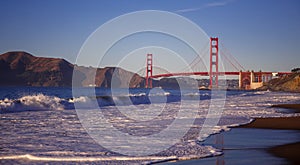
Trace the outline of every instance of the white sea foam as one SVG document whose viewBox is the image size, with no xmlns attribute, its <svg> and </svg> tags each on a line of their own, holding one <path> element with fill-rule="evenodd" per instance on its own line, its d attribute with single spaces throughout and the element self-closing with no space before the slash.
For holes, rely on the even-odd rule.
<svg viewBox="0 0 300 165">
<path fill-rule="evenodd" d="M 81 96 L 76 98 L 71 98 L 67 101 L 71 103 L 79 102 L 84 103 L 89 101 L 90 99 L 89 98 L 84 96 Z"/>
<path fill-rule="evenodd" d="M 0 109 L 6 109 L 14 105 L 13 100 L 5 98 L 4 100 L 0 100 Z"/>
<path fill-rule="evenodd" d="M 149 96 L 169 96 L 170 94 L 170 92 L 152 92 L 154 93 L 149 93 Z"/>
<path fill-rule="evenodd" d="M 202 148 L 205 148 L 205 152 L 201 155 L 192 155 L 174 156 L 176 155 L 170 156 L 118 156 L 84 156 L 89 154 L 85 153 L 81 156 L 36 156 L 31 154 L 15 155 L 0 156 L 0 160 L 11 160 L 26 159 L 32 161 L 41 161 L 62 162 L 95 162 L 104 161 L 108 162 L 110 161 L 115 162 L 130 161 L 141 162 L 137 164 L 149 164 L 161 162 L 165 161 L 180 160 L 184 160 L 197 159 L 210 156 L 216 156 L 222 154 L 220 151 L 210 146 L 202 146 Z M 199 144 L 194 144 L 197 145 Z"/>
<path fill-rule="evenodd" d="M 97 161 L 130 161 L 128 160 L 135 161 L 155 160 L 174 160 L 179 158 L 175 156 L 167 156 L 169 157 L 163 156 L 149 156 L 139 157 L 119 156 L 99 157 L 91 157 L 77 156 L 63 157 L 59 157 L 47 156 L 49 157 L 43 156 L 35 156 L 30 154 L 27 154 L 23 155 L 0 156 L 0 160 L 22 159 L 26 159 L 38 161 L 50 161 L 69 162 L 80 162 L 84 161 L 88 162 Z"/>
<path fill-rule="evenodd" d="M 41 94 L 36 95 L 24 96 L 19 99 L 22 104 L 29 107 L 33 107 L 39 109 L 46 109 L 63 110 L 64 108 L 64 106 L 59 102 L 63 101 L 58 97 L 52 96 L 48 96 Z"/>
<path fill-rule="evenodd" d="M 128 94 L 128 96 L 133 97 L 137 97 L 146 96 L 146 93 L 142 92 L 143 93 L 138 93 L 130 94 L 132 93 Z"/>
<path fill-rule="evenodd" d="M 61 103 L 62 99 L 58 97 L 53 96 L 49 96 L 41 94 L 37 94 L 35 95 L 27 95 L 22 97 L 18 99 L 8 99 L 0 100 L 0 110 L 43 110 L 47 109 L 56 110 L 62 110 L 65 108 L 64 107 Z"/>
</svg>

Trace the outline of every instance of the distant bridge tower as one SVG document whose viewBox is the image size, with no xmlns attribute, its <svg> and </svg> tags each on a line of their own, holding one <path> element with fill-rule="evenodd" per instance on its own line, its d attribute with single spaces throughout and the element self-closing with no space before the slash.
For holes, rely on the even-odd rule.
<svg viewBox="0 0 300 165">
<path fill-rule="evenodd" d="M 152 78 L 153 64 L 152 66 L 153 62 L 152 54 L 147 54 L 146 67 L 146 82 L 145 87 L 148 88 L 152 88 Z"/>
<path fill-rule="evenodd" d="M 217 89 L 218 85 L 218 54 L 218 50 L 219 52 L 218 45 L 218 38 L 215 38 L 211 37 L 210 40 L 210 70 L 209 74 L 210 80 L 210 88 L 216 87 Z"/>
</svg>

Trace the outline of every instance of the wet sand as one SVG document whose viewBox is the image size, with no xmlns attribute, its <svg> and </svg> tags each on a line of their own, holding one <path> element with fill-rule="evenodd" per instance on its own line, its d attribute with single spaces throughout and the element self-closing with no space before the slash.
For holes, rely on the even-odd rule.
<svg viewBox="0 0 300 165">
<path fill-rule="evenodd" d="M 252 122 L 248 124 L 239 127 L 242 128 L 256 128 L 271 129 L 275 129 L 296 130 L 300 130 L 300 118 L 299 116 L 297 117 L 290 117 L 268 118 L 258 118 L 256 119 Z M 299 138 L 299 142 L 287 144 L 282 145 L 269 148 L 268 152 L 278 157 L 285 158 L 289 163 L 294 164 L 300 164 L 300 159 L 299 155 L 300 151 L 300 136 Z M 294 113 L 300 113 L 300 104 L 281 104 L 277 105 L 274 105 L 270 107 L 283 108 L 290 109 L 294 111 L 296 112 Z"/>
<path fill-rule="evenodd" d="M 275 104 L 277 105 L 273 105 L 270 107 L 281 108 L 290 109 L 295 111 L 296 113 L 300 113 L 300 104 Z"/>
<path fill-rule="evenodd" d="M 254 128 L 275 129 L 296 130 L 300 130 L 300 117 L 282 117 L 278 118 L 258 118 L 253 121 L 253 122 L 243 126 L 239 126 L 242 128 Z M 281 145 L 279 146 L 272 147 L 267 151 L 277 157 L 279 157 L 284 158 L 290 162 L 292 164 L 300 164 L 300 159 L 299 155 L 300 151 L 300 136 L 299 138 L 299 142 Z M 296 113 L 300 113 L 300 104 L 276 104 L 278 105 L 273 105 L 270 107 L 278 108 L 282 108 L 292 110 Z"/>
<path fill-rule="evenodd" d="M 275 156 L 279 157 L 284 158 L 289 161 L 290 164 L 300 164 L 300 156 L 299 158 L 300 150 L 300 142 L 296 142 L 296 143 L 287 144 L 273 147 L 267 151 Z"/>
<path fill-rule="evenodd" d="M 258 118 L 254 119 L 254 121 L 250 123 L 239 127 L 240 128 L 255 128 L 272 129 L 281 129 L 296 130 L 300 130 L 300 116 L 296 117 L 287 117 L 269 118 Z"/>
</svg>

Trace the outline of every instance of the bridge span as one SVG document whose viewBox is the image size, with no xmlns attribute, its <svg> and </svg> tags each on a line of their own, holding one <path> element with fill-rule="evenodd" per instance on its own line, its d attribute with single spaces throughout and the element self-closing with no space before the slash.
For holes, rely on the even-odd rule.
<svg viewBox="0 0 300 165">
<path fill-rule="evenodd" d="M 219 49 L 218 38 L 212 38 L 211 36 L 210 41 L 210 68 L 209 72 L 187 72 L 169 73 L 165 73 L 153 75 L 153 55 L 151 54 L 147 54 L 146 67 L 146 88 L 152 88 L 152 79 L 159 78 L 167 77 L 182 76 L 208 76 L 210 80 L 209 88 L 218 88 L 219 86 L 218 82 L 219 76 L 229 75 L 234 76 L 238 76 L 239 82 L 239 88 L 242 89 L 254 89 L 258 88 L 262 86 L 264 82 L 268 82 L 270 80 L 275 76 L 283 76 L 289 74 L 291 74 L 291 72 L 267 72 L 261 71 L 257 72 L 251 71 L 231 71 L 219 72 L 218 65 L 219 65 L 218 61 L 219 57 Z M 229 63 L 233 64 L 230 60 Z M 226 57 L 226 59 L 230 59 L 228 58 Z M 233 66 L 236 68 L 238 67 Z M 241 66 L 239 63 L 238 64 Z"/>
</svg>

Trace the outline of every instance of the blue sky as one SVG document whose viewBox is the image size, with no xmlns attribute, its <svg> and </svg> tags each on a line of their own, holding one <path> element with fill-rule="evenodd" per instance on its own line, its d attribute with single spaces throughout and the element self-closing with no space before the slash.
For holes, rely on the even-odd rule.
<svg viewBox="0 0 300 165">
<path fill-rule="evenodd" d="M 56 57 L 64 58 L 71 62 L 75 62 L 78 53 L 82 45 L 89 36 L 92 33 L 101 25 L 110 20 L 121 15 L 131 12 L 143 10 L 161 10 L 175 13 L 187 18 L 194 22 L 204 30 L 208 36 L 218 36 L 220 41 L 243 66 L 247 69 L 253 70 L 276 71 L 289 71 L 295 67 L 300 67 L 300 57 L 299 53 L 300 47 L 300 1 L 296 0 L 203 0 L 187 0 L 183 1 L 175 0 L 130 1 L 126 0 L 119 1 L 81 0 L 0 0 L 0 7 L 1 12 L 0 17 L 1 22 L 0 31 L 0 53 L 4 53 L 8 51 L 21 50 L 27 51 L 37 56 Z M 115 58 L 113 54 L 108 57 L 108 62 Z M 156 60 L 162 63 L 170 62 L 167 60 Z M 106 62 L 102 65 L 113 65 L 112 63 Z M 141 61 L 142 66 L 145 61 Z M 142 69 L 137 66 L 137 70 Z"/>
</svg>

